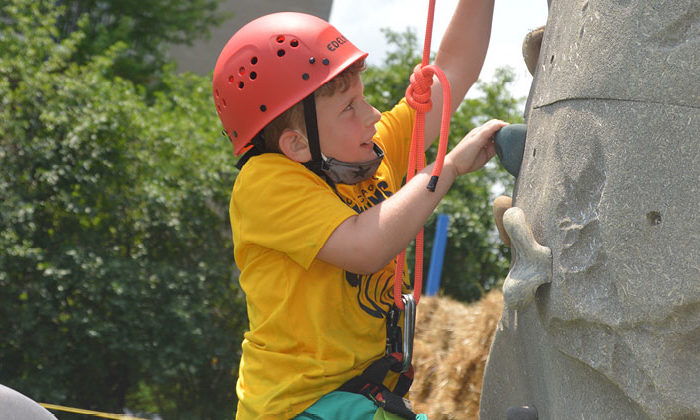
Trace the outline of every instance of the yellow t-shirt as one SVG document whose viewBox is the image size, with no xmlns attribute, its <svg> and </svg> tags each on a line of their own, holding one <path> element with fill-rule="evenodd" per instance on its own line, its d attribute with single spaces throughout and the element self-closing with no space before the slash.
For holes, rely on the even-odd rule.
<svg viewBox="0 0 700 420">
<path fill-rule="evenodd" d="M 268 418 L 292 418 L 310 406 L 317 400 L 359 374 L 373 361 L 383 356 L 385 347 L 385 316 L 393 302 L 394 262 L 373 275 L 356 275 L 315 258 L 333 231 L 345 220 L 384 200 L 398 190 L 406 171 L 415 112 L 403 100 L 390 111 L 382 114 L 374 140 L 385 150 L 385 156 L 374 178 L 355 185 L 337 185 L 337 193 L 324 181 L 302 165 L 280 154 L 268 153 L 251 158 L 240 172 L 234 185 L 230 207 L 235 259 L 241 272 L 239 280 L 246 297 L 250 328 L 244 337 L 237 389 L 238 399 L 237 419 Z"/>
</svg>

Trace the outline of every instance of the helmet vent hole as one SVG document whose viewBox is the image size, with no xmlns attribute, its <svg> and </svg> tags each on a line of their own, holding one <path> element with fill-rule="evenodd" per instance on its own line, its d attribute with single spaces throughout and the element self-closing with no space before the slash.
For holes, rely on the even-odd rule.
<svg viewBox="0 0 700 420">
<path fill-rule="evenodd" d="M 220 96 L 219 91 L 217 88 L 215 91 L 215 96 L 218 98 Z"/>
<path fill-rule="evenodd" d="M 234 81 L 234 76 L 232 75 L 230 75 L 228 79 L 229 84 L 230 83 L 233 83 Z M 218 93 L 217 91 L 217 95 L 218 97 Z"/>
<path fill-rule="evenodd" d="M 254 65 L 258 63 L 258 58 L 254 56 L 255 57 L 252 57 L 250 61 L 252 65 Z"/>
<path fill-rule="evenodd" d="M 265 105 L 260 105 L 260 110 L 263 112 L 265 112 L 267 109 Z"/>
<path fill-rule="evenodd" d="M 255 80 L 257 77 L 257 73 L 255 72 L 251 72 L 249 76 L 251 80 Z"/>
<path fill-rule="evenodd" d="M 304 73 L 302 76 L 302 79 L 305 80 L 309 80 L 310 77 L 308 73 Z"/>
<path fill-rule="evenodd" d="M 329 65 L 330 61 L 329 63 L 329 59 L 325 58 L 322 61 L 323 64 L 325 65 Z"/>
<path fill-rule="evenodd" d="M 239 89 L 243 89 L 244 87 L 244 82 L 240 81 L 238 85 Z"/>
<path fill-rule="evenodd" d="M 284 35 L 278 35 L 276 39 L 277 42 L 281 44 L 282 43 L 286 40 L 285 39 Z"/>
<path fill-rule="evenodd" d="M 237 131 L 233 130 L 232 129 L 232 133 L 233 137 L 238 137 Z"/>
<path fill-rule="evenodd" d="M 283 57 L 285 54 L 286 53 L 284 49 L 281 49 L 277 51 L 278 58 L 279 57 Z"/>
<path fill-rule="evenodd" d="M 226 101 L 223 97 L 221 100 L 222 100 L 222 103 L 225 108 L 227 105 Z"/>
<path fill-rule="evenodd" d="M 299 41 L 295 39 L 290 42 L 291 47 L 295 48 L 299 46 Z"/>
<path fill-rule="evenodd" d="M 240 75 L 244 75 L 245 73 L 245 69 L 242 65 L 239 69 L 239 73 Z"/>
</svg>

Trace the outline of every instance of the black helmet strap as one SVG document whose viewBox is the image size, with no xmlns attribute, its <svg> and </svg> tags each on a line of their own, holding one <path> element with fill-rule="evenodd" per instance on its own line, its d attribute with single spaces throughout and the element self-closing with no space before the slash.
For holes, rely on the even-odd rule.
<svg viewBox="0 0 700 420">
<path fill-rule="evenodd" d="M 305 124 L 311 156 L 311 160 L 305 163 L 304 166 L 328 182 L 332 186 L 334 186 L 322 169 L 327 169 L 321 153 L 314 93 L 313 92 L 302 100 L 304 111 Z M 242 156 L 237 165 L 239 169 L 252 157 L 264 153 L 264 143 L 262 140 L 262 132 L 257 135 L 250 142 L 253 146 L 247 153 Z"/>
<path fill-rule="evenodd" d="M 326 177 L 323 171 L 324 161 L 321 154 L 316 111 L 314 93 L 312 93 L 303 99 L 303 105 L 307 137 L 311 154 L 311 160 L 303 164 L 307 167 L 307 168 L 325 179 Z"/>
<path fill-rule="evenodd" d="M 240 157 L 236 166 L 240 170 L 247 163 L 249 159 L 255 156 L 265 153 L 265 148 L 263 136 L 263 131 L 262 130 L 247 144 L 252 146 L 244 155 Z"/>
</svg>

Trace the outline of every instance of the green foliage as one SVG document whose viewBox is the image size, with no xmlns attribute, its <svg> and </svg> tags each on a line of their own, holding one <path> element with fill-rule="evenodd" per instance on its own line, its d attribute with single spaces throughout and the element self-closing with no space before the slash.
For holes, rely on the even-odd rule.
<svg viewBox="0 0 700 420">
<path fill-rule="evenodd" d="M 422 56 L 417 47 L 417 37 L 414 31 L 408 29 L 402 33 L 398 33 L 386 28 L 381 29 L 389 45 L 395 46 L 388 52 L 381 66 L 368 66 L 362 77 L 365 87 L 365 95 L 369 103 L 382 112 L 390 110 L 405 94 L 409 79 L 415 66 L 421 62 Z"/>
<path fill-rule="evenodd" d="M 442 293 L 464 301 L 477 300 L 485 291 L 498 286 L 507 273 L 510 259 L 509 249 L 500 244 L 493 219 L 491 204 L 494 198 L 502 193 L 510 196 L 514 180 L 495 159 L 483 169 L 458 179 L 438 206 L 436 212 L 428 221 L 425 227 L 424 272 L 427 279 L 437 213 L 447 213 L 450 217 L 447 244 L 441 282 Z M 369 101 L 383 111 L 388 109 L 405 95 L 405 90 L 414 66 L 421 62 L 421 53 L 416 36 L 411 30 L 401 33 L 384 30 L 387 39 L 394 48 L 381 66 L 368 68 L 363 77 L 365 84 L 365 93 Z M 507 89 L 514 77 L 513 70 L 505 68 L 496 71 L 494 80 L 487 82 L 479 81 L 475 87 L 480 93 L 479 97 L 466 99 L 451 119 L 449 150 L 461 140 L 470 130 L 492 118 L 501 119 L 512 123 L 523 122 L 519 109 L 523 100 L 511 97 Z M 426 153 L 426 162 L 434 161 L 436 153 L 434 147 Z M 413 261 L 414 249 L 410 248 L 408 261 Z"/>
<path fill-rule="evenodd" d="M 79 29 L 62 39 L 56 24 L 62 15 L 48 2 L 9 0 L 0 9 L 0 267 L 0 382 L 41 401 L 117 413 L 126 407 L 147 412 L 157 411 L 165 418 L 229 418 L 234 410 L 236 374 L 242 331 L 246 324 L 243 299 L 237 285 L 227 214 L 228 197 L 235 178 L 230 147 L 218 132 L 219 124 L 211 103 L 210 81 L 196 76 L 174 76 L 170 67 L 163 70 L 163 90 L 146 103 L 144 89 L 114 75 L 114 65 L 128 48 L 119 43 L 82 61 L 76 59 L 86 34 Z"/>
<path fill-rule="evenodd" d="M 57 0 L 64 10 L 56 20 L 57 39 L 61 40 L 78 31 L 86 34 L 76 46 L 75 59 L 82 63 L 112 47 L 116 42 L 123 42 L 125 46 L 114 58 L 110 71 L 119 76 L 149 86 L 160 82 L 162 65 L 167 61 L 167 50 L 170 44 L 191 44 L 194 40 L 208 37 L 211 28 L 225 20 L 231 15 L 215 11 L 219 0 L 151 0 L 147 1 L 127 0 Z"/>
</svg>

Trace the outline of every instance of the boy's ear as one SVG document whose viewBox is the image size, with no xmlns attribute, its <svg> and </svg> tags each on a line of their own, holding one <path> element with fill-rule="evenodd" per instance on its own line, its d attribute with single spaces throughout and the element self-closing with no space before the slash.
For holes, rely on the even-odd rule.
<svg viewBox="0 0 700 420">
<path fill-rule="evenodd" d="M 311 159 L 311 155 L 308 142 L 302 135 L 293 130 L 284 130 L 279 139 L 279 147 L 281 152 L 290 159 L 300 163 L 308 162 Z"/>
</svg>

